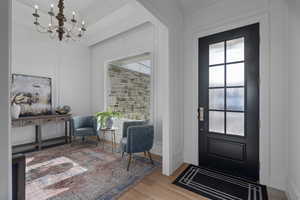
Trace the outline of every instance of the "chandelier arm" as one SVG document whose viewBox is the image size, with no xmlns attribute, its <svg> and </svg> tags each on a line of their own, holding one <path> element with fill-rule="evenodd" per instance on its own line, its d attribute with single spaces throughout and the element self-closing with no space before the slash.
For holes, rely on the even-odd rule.
<svg viewBox="0 0 300 200">
<path fill-rule="evenodd" d="M 47 33 L 47 29 L 43 26 L 42 25 L 38 25 L 37 24 L 36 29 L 39 33 Z"/>
<path fill-rule="evenodd" d="M 77 35 L 77 33 L 73 31 L 69 33 L 71 34 L 70 35 L 74 37 L 78 36 Z"/>
<path fill-rule="evenodd" d="M 56 33 L 51 33 L 53 34 L 49 34 L 50 39 L 54 39 L 56 37 Z"/>
<path fill-rule="evenodd" d="M 74 30 L 75 27 L 76 29 L 76 24 L 74 23 L 72 23 L 71 30 L 69 31 L 73 32 Z"/>
</svg>

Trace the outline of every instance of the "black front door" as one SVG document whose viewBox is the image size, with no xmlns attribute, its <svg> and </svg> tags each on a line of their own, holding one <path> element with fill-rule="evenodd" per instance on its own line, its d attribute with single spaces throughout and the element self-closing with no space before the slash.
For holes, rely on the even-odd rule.
<svg viewBox="0 0 300 200">
<path fill-rule="evenodd" d="M 216 34 L 199 39 L 199 108 L 198 112 L 199 124 L 199 165 L 223 171 L 238 176 L 247 178 L 256 181 L 259 179 L 259 24 L 254 24 L 248 26 Z"/>
</svg>

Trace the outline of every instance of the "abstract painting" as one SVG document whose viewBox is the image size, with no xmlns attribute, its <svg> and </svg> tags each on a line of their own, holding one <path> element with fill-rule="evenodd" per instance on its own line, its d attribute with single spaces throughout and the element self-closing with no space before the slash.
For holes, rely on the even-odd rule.
<svg viewBox="0 0 300 200">
<path fill-rule="evenodd" d="M 23 117 L 28 116 L 45 115 L 52 114 L 52 95 L 51 78 L 34 76 L 19 74 L 12 74 L 12 82 L 11 101 L 21 106 L 21 112 L 20 116 Z"/>
</svg>

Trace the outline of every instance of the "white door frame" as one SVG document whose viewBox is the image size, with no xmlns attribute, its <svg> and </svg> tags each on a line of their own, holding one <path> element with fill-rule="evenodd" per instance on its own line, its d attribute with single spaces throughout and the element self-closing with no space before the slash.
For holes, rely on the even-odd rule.
<svg viewBox="0 0 300 200">
<path fill-rule="evenodd" d="M 260 23 L 260 88 L 260 133 L 259 138 L 260 142 L 259 147 L 260 177 L 260 182 L 263 184 L 269 185 L 270 179 L 270 159 L 269 161 L 270 153 L 270 130 L 269 126 L 270 122 L 270 109 L 268 105 L 270 96 L 269 92 L 270 82 L 269 71 L 270 73 L 270 54 L 268 50 L 270 41 L 269 40 L 269 17 L 267 13 L 258 13 L 258 14 L 249 16 L 245 16 L 241 18 L 235 20 L 231 20 L 224 22 L 216 23 L 210 26 L 203 27 L 197 28 L 192 32 L 193 51 L 194 57 L 198 58 L 198 39 L 206 36 L 221 32 L 230 30 L 252 24 L 256 23 Z M 193 60 L 193 67 L 198 70 L 198 59 Z M 198 91 L 198 84 L 194 84 L 196 88 L 193 88 L 193 91 Z M 198 99 L 198 93 L 192 97 Z M 195 111 L 199 105 L 193 105 Z M 198 134 L 198 128 L 195 130 L 195 134 Z M 195 120 L 193 123 L 197 124 L 196 126 L 198 127 L 198 123 Z M 195 159 L 195 164 L 198 164 L 198 157 L 196 161 Z M 197 81 L 198 83 L 198 76 Z"/>
</svg>

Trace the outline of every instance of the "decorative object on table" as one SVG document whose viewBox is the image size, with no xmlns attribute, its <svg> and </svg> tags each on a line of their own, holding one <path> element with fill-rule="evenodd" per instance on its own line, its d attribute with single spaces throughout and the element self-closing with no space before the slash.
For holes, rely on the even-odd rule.
<svg viewBox="0 0 300 200">
<path fill-rule="evenodd" d="M 106 121 L 106 127 L 107 129 L 111 129 L 113 126 L 114 120 L 113 122 L 113 117 L 108 117 Z"/>
<path fill-rule="evenodd" d="M 93 136 L 97 136 L 98 141 L 96 144 L 97 146 L 100 139 L 98 133 L 98 127 L 97 118 L 94 116 L 78 116 L 76 117 L 72 117 L 71 120 L 71 136 L 76 138 L 77 137 L 81 137 L 82 139 L 82 141 L 84 141 L 86 137 Z M 72 139 L 72 145 L 75 140 Z"/>
<path fill-rule="evenodd" d="M 65 106 L 58 106 L 55 110 L 56 113 L 62 115 L 63 115 L 67 114 L 71 112 L 71 107 L 67 105 L 63 105 Z"/>
<path fill-rule="evenodd" d="M 267 189 L 265 185 L 261 185 L 254 182 L 249 181 L 245 179 L 226 174 L 221 172 L 206 168 L 193 165 L 191 165 L 179 175 L 179 177 L 172 183 L 178 186 L 191 191 L 209 199 L 216 200 L 232 199 L 249 200 L 268 200 Z"/>
<path fill-rule="evenodd" d="M 147 122 L 143 121 L 131 121 L 129 122 L 124 122 L 123 127 L 123 131 L 121 143 L 122 157 L 123 157 L 125 153 L 129 154 L 128 164 L 127 166 L 127 170 L 128 172 L 131 163 L 132 157 L 134 153 L 139 153 L 144 152 L 145 156 L 148 152 L 149 159 L 153 165 L 153 162 L 150 151 L 152 149 L 154 140 L 154 129 L 153 125 L 148 125 Z"/>
<path fill-rule="evenodd" d="M 11 89 L 12 102 L 21 106 L 21 110 L 20 115 L 22 117 L 28 116 L 47 115 L 52 114 L 52 93 L 51 78 L 35 76 L 19 74 L 13 74 L 12 77 L 12 91 Z"/>
<path fill-rule="evenodd" d="M 120 154 L 114 154 L 110 152 L 110 145 L 101 146 L 81 145 L 72 146 L 68 145 L 64 145 L 53 148 L 48 148 L 43 151 L 26 154 L 26 199 L 30 200 L 55 199 L 72 200 L 76 199 L 93 200 L 101 200 L 116 199 L 130 188 L 134 186 L 143 178 L 161 167 L 160 161 L 155 162 L 155 166 L 149 164 L 148 160 L 141 156 L 135 156 L 135 163 L 129 172 L 124 168 L 126 161 L 121 159 Z"/>
<path fill-rule="evenodd" d="M 14 101 L 11 105 L 11 118 L 14 119 L 18 119 L 20 115 L 21 111 L 21 107 L 20 105 L 15 103 Z"/>
<path fill-rule="evenodd" d="M 111 129 L 113 126 L 113 122 L 114 124 L 113 118 L 119 118 L 121 117 L 121 113 L 119 112 L 114 112 L 116 111 L 107 110 L 109 111 L 101 112 L 96 113 L 96 116 L 98 120 L 98 123 L 100 123 L 101 128 Z"/>
<path fill-rule="evenodd" d="M 74 41 L 78 40 L 83 37 L 85 32 L 86 32 L 86 26 L 85 21 L 81 21 L 81 23 L 78 23 L 75 11 L 72 12 L 72 15 L 69 20 L 65 15 L 64 10 L 65 6 L 64 4 L 64 0 L 59 0 L 57 5 L 58 9 L 57 14 L 55 13 L 54 4 L 50 4 L 50 9 L 48 12 L 50 24 L 46 26 L 41 25 L 39 21 L 40 16 L 39 12 L 39 8 L 37 4 L 34 7 L 34 13 L 32 14 L 34 18 L 34 23 L 33 23 L 36 27 L 37 31 L 41 33 L 48 33 L 48 34 L 52 40 L 56 37 L 61 41 L 66 40 L 64 41 L 68 41 L 70 40 Z"/>
</svg>

